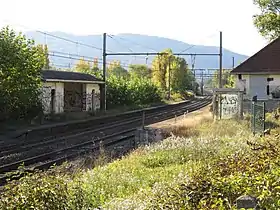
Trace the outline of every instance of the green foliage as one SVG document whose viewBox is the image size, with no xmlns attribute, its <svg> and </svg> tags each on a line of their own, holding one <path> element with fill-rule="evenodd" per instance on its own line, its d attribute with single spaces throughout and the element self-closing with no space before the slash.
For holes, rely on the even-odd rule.
<svg viewBox="0 0 280 210">
<path fill-rule="evenodd" d="M 48 46 L 46 45 L 38 45 L 38 50 L 42 51 L 40 53 L 44 55 L 44 64 L 43 69 L 46 70 L 50 69 L 51 68 L 50 63 L 49 57 L 48 54 L 49 53 L 48 50 Z"/>
<path fill-rule="evenodd" d="M 280 172 L 279 167 L 279 143 L 269 141 L 260 143 L 253 143 L 248 140 L 247 145 L 251 147 L 251 151 L 238 151 L 226 157 L 221 157 L 213 161 L 213 164 L 209 165 L 207 170 L 200 171 L 193 176 L 191 180 L 185 181 L 180 180 L 170 189 L 166 189 L 164 197 L 162 194 L 157 194 L 151 202 L 152 206 L 158 206 L 175 207 L 175 209 L 235 209 L 234 205 L 236 200 L 239 196 L 247 194 L 258 197 L 260 209 L 279 209 L 279 176 Z"/>
<path fill-rule="evenodd" d="M 46 210 L 68 210 L 85 209 L 89 209 L 84 195 L 84 191 L 81 184 L 81 180 L 77 178 L 73 180 L 67 175 L 61 175 L 57 173 L 51 174 L 41 172 L 37 173 L 23 177 L 19 182 L 21 184 L 13 183 L 5 186 L 1 194 L 0 209 L 5 210 L 10 210 L 14 209 L 23 210 L 29 209 Z"/>
<path fill-rule="evenodd" d="M 195 80 L 193 73 L 188 69 L 188 66 L 184 58 L 175 57 L 173 60 L 171 70 L 171 87 L 173 92 L 184 92 L 184 91 L 193 89 L 193 84 Z"/>
<path fill-rule="evenodd" d="M 108 77 L 113 76 L 120 78 L 128 78 L 129 75 L 127 70 L 122 67 L 119 61 L 115 61 L 111 62 L 107 69 L 107 71 Z"/>
<path fill-rule="evenodd" d="M 185 60 L 184 58 L 177 57 L 173 55 L 171 49 L 166 49 L 168 50 L 162 51 L 168 53 L 166 54 L 157 56 L 154 60 L 152 66 L 153 81 L 156 85 L 160 87 L 161 90 L 166 91 L 168 90 L 169 86 L 169 75 L 170 77 L 170 81 L 171 91 L 176 93 L 177 92 L 183 92 L 189 89 L 193 89 L 193 85 L 195 80 L 194 76 L 190 70 L 188 69 L 188 65 Z"/>
<path fill-rule="evenodd" d="M 0 30 L 0 113 L 1 111 L 0 121 L 8 118 L 12 118 L 16 119 L 27 116 L 32 117 L 36 116 L 41 110 L 41 105 L 39 100 L 41 79 L 41 71 L 45 64 L 45 54 L 43 53 L 41 48 L 35 45 L 33 40 L 29 40 L 23 34 L 19 34 L 7 27 Z"/>
<path fill-rule="evenodd" d="M 17 183 L 7 185 L 1 194 L 0 209 L 88 209 L 92 208 L 111 209 L 185 209 L 189 210 L 196 209 L 236 209 L 235 202 L 239 196 L 247 194 L 258 197 L 260 209 L 278 209 L 280 197 L 279 179 L 280 173 L 279 165 L 280 161 L 280 138 L 277 129 L 272 131 L 271 136 L 263 137 L 252 136 L 247 122 L 229 120 L 216 122 L 205 122 L 192 128 L 193 135 L 188 138 L 180 137 L 171 137 L 159 143 L 141 148 L 124 158 L 105 165 L 100 165 L 89 171 L 77 174 L 72 177 L 58 173 L 41 173 L 23 178 Z M 181 130 L 190 128 L 179 127 Z"/>
<path fill-rule="evenodd" d="M 167 54 L 156 56 L 152 63 L 152 75 L 153 81 L 156 85 L 160 87 L 161 90 L 166 91 L 168 87 L 168 73 L 170 64 L 172 57 L 172 51 L 171 49 L 168 49 L 163 51 L 163 52 L 167 53 Z"/>
<path fill-rule="evenodd" d="M 127 79 L 120 77 L 112 76 L 107 79 L 107 102 L 108 108 L 116 106 L 133 105 L 142 105 L 156 103 L 161 101 L 161 96 L 159 91 L 157 87 L 150 82 L 150 80 L 143 78 L 139 78 Z"/>
<path fill-rule="evenodd" d="M 260 8 L 261 12 L 261 13 L 254 16 L 254 23 L 255 25 L 263 36 L 271 40 L 278 38 L 280 35 L 280 2 L 277 0 L 254 0 L 254 4 L 255 4 Z"/>
<path fill-rule="evenodd" d="M 89 74 L 95 76 L 97 78 L 102 79 L 102 73 L 98 66 L 98 61 L 96 58 L 93 62 L 93 63 L 92 67 L 89 61 L 85 61 L 85 59 L 81 58 L 83 59 L 80 59 L 78 63 L 77 63 L 75 67 L 75 71 L 82 73 Z"/>
<path fill-rule="evenodd" d="M 98 63 L 98 59 L 96 58 L 93 63 L 93 65 L 91 69 L 92 74 L 97 78 L 100 79 L 104 78 L 103 77 L 103 73 L 101 69 L 99 68 Z"/>
<path fill-rule="evenodd" d="M 143 65 L 131 64 L 129 67 L 128 71 L 131 77 L 134 78 L 149 78 L 150 80 L 151 76 L 151 70 L 147 65 Z"/>
<path fill-rule="evenodd" d="M 235 76 L 230 74 L 230 70 L 227 70 L 223 69 L 222 74 L 222 87 L 228 88 L 232 88 L 235 87 Z M 207 85 L 212 86 L 210 87 L 218 88 L 219 86 L 219 70 L 216 70 L 213 77 L 207 81 Z"/>
</svg>

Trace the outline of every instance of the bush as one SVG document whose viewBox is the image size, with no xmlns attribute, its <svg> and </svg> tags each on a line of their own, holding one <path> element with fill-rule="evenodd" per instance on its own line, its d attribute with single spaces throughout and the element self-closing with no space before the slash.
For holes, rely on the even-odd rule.
<svg viewBox="0 0 280 210">
<path fill-rule="evenodd" d="M 198 124 L 189 138 L 179 137 L 170 137 L 162 142 L 144 147 L 135 151 L 129 156 L 105 165 L 100 165 L 89 171 L 82 174 L 76 174 L 74 179 L 67 175 L 41 173 L 21 179 L 18 184 L 6 186 L 6 190 L 1 194 L 0 209 L 88 209 L 92 208 L 113 209 L 215 209 L 236 209 L 235 202 L 239 196 L 247 194 L 258 198 L 261 209 L 279 209 L 280 192 L 279 181 L 280 171 L 279 167 L 280 161 L 280 137 L 277 130 L 273 130 L 271 136 L 261 137 L 253 136 L 248 128 L 248 122 L 229 120 Z"/>
<path fill-rule="evenodd" d="M 159 90 L 155 85 L 151 83 L 149 79 L 142 79 L 134 78 L 130 80 L 120 77 L 110 76 L 107 81 L 107 106 L 110 108 L 120 106 L 143 105 L 156 103 L 161 102 L 161 94 Z"/>
<path fill-rule="evenodd" d="M 34 41 L 27 39 L 23 34 L 15 34 L 17 33 L 7 27 L 0 30 L 0 103 L 0 111 L 1 113 L 0 120 L 15 119 L 23 118 L 27 116 L 31 118 L 37 115 L 39 113 L 33 113 L 40 111 L 39 93 L 41 81 L 41 70 L 44 64 L 44 54 L 39 47 L 34 44 Z"/>
<path fill-rule="evenodd" d="M 67 175 L 41 173 L 30 174 L 22 178 L 18 182 L 9 184 L 5 186 L 1 194 L 0 207 L 1 210 L 8 210 L 13 209 L 24 210 L 28 209 L 47 210 L 69 210 L 84 209 L 88 209 L 87 202 L 85 200 L 84 192 L 82 188 L 81 181 L 77 178 L 73 180 Z"/>
</svg>

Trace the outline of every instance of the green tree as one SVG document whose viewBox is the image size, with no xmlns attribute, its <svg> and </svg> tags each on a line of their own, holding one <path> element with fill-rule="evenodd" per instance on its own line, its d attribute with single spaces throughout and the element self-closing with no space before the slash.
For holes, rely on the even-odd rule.
<svg viewBox="0 0 280 210">
<path fill-rule="evenodd" d="M 254 0 L 254 4 L 255 4 L 260 8 L 261 12 L 261 13 L 254 16 L 254 23 L 255 25 L 263 36 L 271 40 L 278 38 L 280 35 L 280 1 L 278 0 Z"/>
<path fill-rule="evenodd" d="M 154 83 L 159 86 L 161 90 L 166 91 L 168 90 L 169 86 L 169 80 L 170 78 L 171 91 L 175 93 L 178 92 L 183 92 L 188 89 L 192 89 L 192 85 L 195 80 L 194 76 L 190 70 L 188 69 L 188 65 L 185 59 L 174 56 L 171 49 L 168 49 L 163 51 L 165 54 L 157 56 L 154 60 L 152 64 L 152 78 Z"/>
<path fill-rule="evenodd" d="M 8 27 L 0 29 L 0 107 L 1 119 L 26 117 L 27 116 L 33 117 L 41 111 L 40 92 L 41 88 L 41 71 L 45 63 L 45 57 L 41 50 L 35 44 L 33 40 L 30 40 L 20 33 L 18 34 L 13 30 Z"/>
<path fill-rule="evenodd" d="M 235 80 L 234 75 L 232 75 L 230 74 L 230 70 L 227 70 L 223 69 L 222 74 L 222 87 L 231 88 L 235 86 Z M 212 87 L 217 88 L 219 87 L 219 70 L 217 70 L 214 72 L 214 76 L 207 82 L 208 85 Z"/>
<path fill-rule="evenodd" d="M 50 69 L 51 68 L 50 64 L 49 55 L 48 47 L 45 43 L 43 50 L 44 48 L 44 68 L 46 69 Z"/>
<path fill-rule="evenodd" d="M 43 45 L 40 44 L 36 47 L 38 47 L 38 49 L 40 52 L 41 53 L 44 55 L 44 64 L 43 69 L 46 70 L 50 69 L 51 68 L 50 63 L 48 50 L 48 46 L 47 45 Z"/>
<path fill-rule="evenodd" d="M 173 57 L 171 68 L 171 83 L 172 91 L 175 92 L 183 92 L 187 90 L 188 89 L 192 89 L 193 83 L 195 80 L 193 73 L 189 70 L 188 65 L 186 62 L 185 58 Z"/>
<path fill-rule="evenodd" d="M 146 65 L 131 64 L 129 67 L 128 71 L 130 75 L 134 78 L 134 77 L 137 78 L 151 78 L 151 69 Z"/>
<path fill-rule="evenodd" d="M 114 61 L 110 63 L 107 69 L 107 73 L 109 77 L 111 76 L 115 76 L 119 78 L 127 78 L 129 76 L 128 71 L 121 66 L 120 61 Z"/>
</svg>

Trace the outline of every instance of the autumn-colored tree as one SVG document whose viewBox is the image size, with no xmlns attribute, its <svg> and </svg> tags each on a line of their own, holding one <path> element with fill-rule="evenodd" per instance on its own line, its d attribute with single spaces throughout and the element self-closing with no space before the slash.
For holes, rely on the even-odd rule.
<svg viewBox="0 0 280 210">
<path fill-rule="evenodd" d="M 261 11 L 261 13 L 254 16 L 254 23 L 255 25 L 263 36 L 271 40 L 273 40 L 279 37 L 280 35 L 280 1 L 278 0 L 254 0 L 254 4 L 258 6 Z"/>
<path fill-rule="evenodd" d="M 152 70 L 153 82 L 159 86 L 163 91 L 167 91 L 169 89 L 169 85 L 170 83 L 170 88 L 172 92 L 183 92 L 188 89 L 192 89 L 192 85 L 195 80 L 195 79 L 192 73 L 188 68 L 188 66 L 185 59 L 184 58 L 180 58 L 173 55 L 171 49 L 168 49 L 162 52 L 166 53 L 160 55 L 155 58 L 152 64 Z"/>
<path fill-rule="evenodd" d="M 163 54 L 156 56 L 152 63 L 152 78 L 153 82 L 157 85 L 164 91 L 166 91 L 168 86 L 168 79 L 169 65 L 171 59 L 172 61 L 172 52 L 171 48 L 166 50 L 162 52 L 167 54 Z"/>
<path fill-rule="evenodd" d="M 82 58 L 81 58 L 76 65 L 75 68 L 76 71 L 82 73 L 91 74 L 91 71 L 90 62 L 84 60 L 86 59 Z"/>
<path fill-rule="evenodd" d="M 98 60 L 96 57 L 93 62 L 93 65 L 91 69 L 91 74 L 95 76 L 96 78 L 101 79 L 103 78 L 103 74 L 101 69 L 100 69 L 98 64 Z"/>
<path fill-rule="evenodd" d="M 107 73 L 109 77 L 111 76 L 115 76 L 119 78 L 121 77 L 122 78 L 127 78 L 129 76 L 128 71 L 121 66 L 120 61 L 114 61 L 110 63 L 107 69 Z"/>
</svg>

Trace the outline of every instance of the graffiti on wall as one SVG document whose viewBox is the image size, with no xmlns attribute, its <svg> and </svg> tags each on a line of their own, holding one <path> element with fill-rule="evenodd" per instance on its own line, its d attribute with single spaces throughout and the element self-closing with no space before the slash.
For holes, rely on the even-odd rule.
<svg viewBox="0 0 280 210">
<path fill-rule="evenodd" d="M 238 114 L 239 110 L 238 107 L 239 109 L 238 95 L 236 94 L 222 94 L 221 97 L 221 115 L 222 119 L 229 119 L 234 117 Z"/>
</svg>

